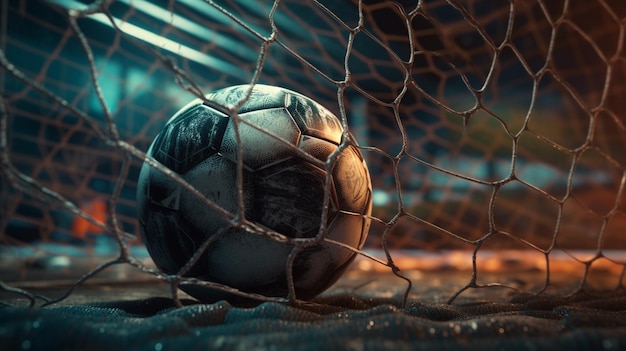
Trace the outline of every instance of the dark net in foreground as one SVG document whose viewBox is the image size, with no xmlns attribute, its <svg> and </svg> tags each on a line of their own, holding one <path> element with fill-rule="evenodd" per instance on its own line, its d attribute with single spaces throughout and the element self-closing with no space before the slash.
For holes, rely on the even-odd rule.
<svg viewBox="0 0 626 351">
<path fill-rule="evenodd" d="M 620 2 L 502 1 L 427 1 L 417 4 L 353 2 L 301 3 L 293 1 L 253 4 L 246 2 L 96 2 L 89 6 L 73 1 L 44 2 L 8 1 L 2 3 L 0 75 L 1 243 L 3 318 L 2 337 L 16 347 L 36 349 L 53 339 L 62 347 L 106 345 L 98 340 L 112 340 L 130 348 L 163 349 L 171 342 L 206 343 L 209 335 L 214 347 L 247 340 L 257 345 L 291 345 L 298 340 L 358 346 L 361 341 L 374 340 L 379 347 L 393 339 L 396 346 L 416 346 L 415 341 L 460 346 L 477 339 L 492 347 L 534 335 L 533 346 L 557 340 L 579 346 L 621 348 L 626 216 L 626 132 L 624 24 L 626 9 Z M 207 284 L 231 293 L 233 289 L 155 270 L 141 243 L 135 208 L 136 182 L 149 145 L 172 114 L 191 99 L 227 86 L 251 83 L 277 85 L 307 94 L 337 115 L 357 140 L 371 174 L 373 206 L 369 236 L 354 268 L 338 284 L 308 304 L 293 298 L 249 296 L 264 304 L 248 308 L 226 304 L 194 305 L 176 288 L 182 284 Z M 74 338 L 50 338 L 62 328 Z M 17 307 L 26 304 L 49 306 L 33 311 Z M 133 337 L 126 336 L 131 324 L 139 327 Z M 57 327 L 60 319 L 67 320 L 68 329 Z M 265 337 L 241 339 L 241 333 Z M 168 167 L 154 166 L 166 174 Z"/>
</svg>

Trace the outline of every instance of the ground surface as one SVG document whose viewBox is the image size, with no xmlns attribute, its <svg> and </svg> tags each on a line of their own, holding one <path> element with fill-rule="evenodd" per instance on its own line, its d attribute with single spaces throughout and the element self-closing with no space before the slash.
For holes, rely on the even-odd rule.
<svg viewBox="0 0 626 351">
<path fill-rule="evenodd" d="M 579 294 L 571 297 L 555 296 L 558 286 L 539 296 L 501 288 L 471 289 L 449 304 L 445 303 L 457 289 L 467 283 L 471 273 L 457 271 L 433 272 L 411 271 L 405 272 L 414 282 L 407 305 L 402 305 L 405 283 L 391 274 L 352 270 L 327 292 L 310 303 L 291 306 L 272 302 L 243 306 L 222 301 L 202 305 L 182 294 L 184 307 L 176 308 L 171 299 L 169 286 L 126 265 L 119 265 L 107 270 L 75 289 L 67 299 L 51 306 L 31 309 L 27 306 L 28 300 L 9 292 L 0 292 L 0 350 L 115 350 L 274 349 L 297 350 L 342 349 L 362 350 L 373 349 L 417 350 L 452 349 L 558 349 L 575 350 L 626 349 L 626 294 L 617 290 L 601 296 Z M 42 267 L 42 262 L 30 261 L 28 267 L 16 271 L 15 262 L 2 264 L 2 280 L 34 293 L 54 298 L 66 292 L 75 275 L 97 263 L 73 258 L 72 266 Z M 525 272 L 504 280 L 530 291 L 541 280 L 542 272 Z"/>
</svg>

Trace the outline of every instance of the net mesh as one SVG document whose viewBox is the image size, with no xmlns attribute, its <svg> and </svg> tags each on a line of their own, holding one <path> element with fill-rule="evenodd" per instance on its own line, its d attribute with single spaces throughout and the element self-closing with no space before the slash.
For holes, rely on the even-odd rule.
<svg viewBox="0 0 626 351">
<path fill-rule="evenodd" d="M 467 283 L 451 295 L 450 301 L 473 288 L 502 285 L 486 271 L 511 275 L 526 256 L 542 272 L 538 292 L 558 281 L 558 260 L 575 279 L 575 291 L 587 288 L 596 276 L 608 277 L 610 289 L 623 288 L 626 241 L 626 104 L 625 4 L 618 1 L 422 1 L 418 2 L 332 1 L 219 2 L 215 1 L 3 1 L 0 64 L 0 155 L 2 163 L 0 239 L 5 254 L 30 248 L 33 256 L 51 243 L 74 243 L 95 253 L 106 246 L 115 257 L 77 277 L 74 287 L 119 264 L 135 266 L 139 271 L 170 282 L 175 299 L 179 283 L 212 284 L 178 276 L 165 276 L 136 255 L 134 249 L 141 246 L 135 210 L 136 181 L 148 147 L 168 119 L 185 103 L 216 89 L 242 83 L 264 83 L 292 89 L 315 99 L 342 119 L 359 144 L 372 176 L 374 205 L 371 228 L 359 267 L 382 267 L 398 274 L 413 269 L 448 266 L 469 269 Z M 38 299 L 18 282 L 30 273 L 4 273 L 2 289 Z"/>
</svg>

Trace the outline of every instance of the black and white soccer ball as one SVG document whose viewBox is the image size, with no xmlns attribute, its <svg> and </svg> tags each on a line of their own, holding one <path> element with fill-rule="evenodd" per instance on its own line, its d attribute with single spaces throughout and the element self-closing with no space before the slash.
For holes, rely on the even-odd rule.
<svg viewBox="0 0 626 351">
<path fill-rule="evenodd" d="M 372 204 L 372 189 L 368 170 L 359 149 L 351 144 L 338 153 L 332 166 L 329 187 L 325 168 L 314 164 L 297 153 L 295 148 L 325 163 L 342 141 L 343 129 L 339 119 L 323 106 L 301 94 L 275 86 L 255 85 L 250 96 L 237 112 L 242 119 L 269 132 L 274 136 L 245 123 L 238 123 L 241 145 L 238 145 L 233 118 L 217 106 L 232 106 L 242 101 L 249 89 L 249 84 L 222 89 L 190 103 L 171 118 L 149 148 L 148 154 L 184 179 L 210 200 L 228 212 L 236 214 L 238 210 L 237 153 L 241 150 L 243 159 L 242 192 L 246 219 L 261 228 L 268 228 L 291 238 L 314 238 L 320 231 L 322 218 L 326 219 L 325 237 L 357 249 L 362 249 L 369 229 Z M 242 291 L 276 297 L 288 296 L 287 264 L 293 245 L 242 229 L 162 172 L 144 162 L 139 176 L 137 193 L 138 213 L 143 241 L 158 268 L 168 274 L 175 274 L 186 264 L 206 239 L 221 232 L 186 275 L 203 280 L 224 284 Z M 325 290 L 339 278 L 356 256 L 354 252 L 333 243 L 323 242 L 305 248 L 296 257 L 292 268 L 296 297 L 300 299 L 310 299 Z M 226 297 L 218 291 L 199 285 L 180 285 L 188 294 L 205 301 Z M 324 206 L 325 191 L 329 191 L 328 206 Z"/>
</svg>

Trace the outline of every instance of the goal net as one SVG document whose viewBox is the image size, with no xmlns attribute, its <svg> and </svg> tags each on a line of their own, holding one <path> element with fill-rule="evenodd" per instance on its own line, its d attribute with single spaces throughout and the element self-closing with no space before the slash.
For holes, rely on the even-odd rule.
<svg viewBox="0 0 626 351">
<path fill-rule="evenodd" d="M 415 282 L 417 272 L 466 272 L 462 283 L 446 297 L 449 302 L 480 287 L 505 286 L 525 290 L 516 275 L 535 271 L 531 292 L 544 292 L 566 277 L 569 288 L 560 295 L 598 288 L 613 290 L 623 288 L 626 263 L 626 93 L 625 4 L 619 1 L 524 1 L 442 0 L 382 2 L 365 0 L 345 1 L 147 1 L 141 0 L 89 1 L 67 0 L 33 1 L 2 1 L 0 37 L 0 208 L 0 263 L 4 265 L 1 289 L 38 301 L 52 298 L 35 294 L 24 280 L 46 281 L 48 272 L 38 273 L 37 266 L 64 266 L 63 257 L 106 257 L 79 267 L 73 265 L 72 285 L 67 291 L 105 272 L 131 266 L 135 278 L 146 275 L 168 281 L 175 295 L 178 284 L 197 283 L 181 276 L 168 276 L 154 269 L 142 248 L 136 213 L 135 191 L 147 148 L 168 119 L 187 102 L 215 90 L 237 84 L 260 83 L 284 87 L 311 97 L 336 114 L 356 139 L 371 173 L 373 205 L 371 229 L 354 267 L 363 271 L 393 273 Z M 391 284 L 407 287 L 402 279 Z"/>
</svg>

